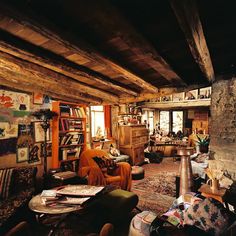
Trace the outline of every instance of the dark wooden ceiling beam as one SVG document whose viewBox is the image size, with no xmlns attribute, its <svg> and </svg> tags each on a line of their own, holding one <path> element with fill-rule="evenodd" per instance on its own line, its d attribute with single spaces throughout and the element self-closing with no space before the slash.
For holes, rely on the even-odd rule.
<svg viewBox="0 0 236 236">
<path fill-rule="evenodd" d="M 154 86 L 152 85 L 133 73 L 115 63 L 112 60 L 100 55 L 96 50 L 87 44 L 78 39 L 76 40 L 72 39 L 71 37 L 65 36 L 65 32 L 61 32 L 53 27 L 50 26 L 49 30 L 49 24 L 42 25 L 45 20 L 39 18 L 37 22 L 33 20 L 34 16 L 32 15 L 28 18 L 17 12 L 7 7 L 1 3 L 0 14 L 0 28 L 16 36 L 33 44 L 41 47 L 63 56 L 67 59 L 75 63 L 82 65 L 92 61 L 93 66 L 90 67 L 91 69 L 101 73 L 108 69 L 109 71 L 113 71 L 116 75 L 119 75 L 131 82 L 137 85 L 142 89 L 152 92 L 156 92 L 159 90 Z M 64 38 L 70 38 L 69 41 Z"/>
<path fill-rule="evenodd" d="M 28 85 L 30 84 L 22 81 L 16 82 L 15 82 L 5 79 L 7 74 L 3 74 L 5 78 L 3 78 L 1 72 L 0 73 L 0 85 L 7 87 L 7 88 L 12 90 L 13 89 L 18 91 L 30 93 L 39 92 L 50 97 L 54 99 L 59 100 L 70 102 L 80 103 L 81 104 L 85 104 L 89 105 L 90 103 L 84 100 L 76 98 L 72 98 L 68 96 L 56 93 L 57 92 L 47 89 L 48 88 L 38 86 L 34 84 Z"/>
<path fill-rule="evenodd" d="M 136 97 L 138 93 L 123 86 L 118 85 L 115 81 L 111 82 L 109 78 L 105 79 L 101 76 L 96 73 L 74 63 L 64 59 L 63 61 L 56 55 L 51 56 L 46 51 L 28 43 L 21 40 L 1 30 L 0 33 L 2 36 L 0 39 L 0 51 L 5 52 L 17 57 L 34 63 L 62 74 L 70 77 L 81 82 L 86 83 L 86 79 L 93 82 L 95 81 L 99 84 L 105 85 L 108 89 L 112 88 L 123 93 L 123 92 Z"/>
<path fill-rule="evenodd" d="M 59 87 L 65 87 L 70 94 L 70 91 L 77 91 L 78 95 L 82 96 L 82 93 L 86 98 L 91 99 L 91 102 L 100 102 L 103 100 L 113 102 L 118 102 L 118 97 L 113 95 L 106 92 L 103 92 L 94 88 L 81 84 L 70 78 L 55 72 L 48 69 L 32 63 L 22 60 L 4 52 L 0 52 L 0 63 L 1 61 L 0 68 L 9 68 L 13 71 L 19 72 L 32 80 L 36 83 L 40 83 L 51 84 L 55 90 Z"/>
<path fill-rule="evenodd" d="M 59 99 L 61 95 L 61 100 L 63 100 L 63 97 L 70 97 L 71 99 L 84 101 L 85 103 L 96 104 L 101 104 L 102 100 L 98 101 L 85 96 L 83 94 L 81 95 L 78 91 L 70 90 L 69 89 L 69 93 L 66 87 L 58 85 L 56 91 L 54 85 L 49 84 L 45 82 L 43 84 L 39 82 L 40 83 L 35 83 L 35 81 L 28 77 L 24 74 L 23 75 L 19 72 L 13 71 L 9 68 L 3 68 L 1 63 L 0 65 L 0 74 L 1 78 L 6 80 L 10 83 L 15 83 L 19 85 L 19 89 L 21 89 L 20 85 L 21 86 L 23 85 L 30 88 L 35 91 L 40 90 L 44 91 L 50 96 L 49 92 L 53 94 L 57 94 Z"/>
<path fill-rule="evenodd" d="M 74 10 L 74 17 L 78 17 L 84 21 L 88 24 L 90 22 L 90 26 L 98 35 L 100 31 L 104 32 L 108 32 L 109 38 L 113 39 L 120 38 L 127 47 L 131 51 L 135 54 L 137 60 L 141 59 L 145 59 L 145 63 L 155 70 L 168 81 L 173 84 L 185 85 L 185 83 L 177 74 L 171 67 L 167 62 L 147 40 L 139 33 L 135 29 L 116 8 L 107 1 L 88 1 L 92 4 L 83 4 L 82 2 L 72 1 L 77 7 L 73 9 L 73 5 L 70 5 L 70 12 Z M 93 12 L 92 21 L 90 21 L 91 16 L 86 13 Z"/>
<path fill-rule="evenodd" d="M 180 27 L 184 33 L 189 47 L 192 54 L 196 62 L 205 76 L 210 82 L 214 80 L 215 76 L 213 67 L 209 51 L 207 45 L 203 30 L 195 0 L 180 0 L 182 1 L 174 0 L 169 0 L 172 8 L 174 12 L 179 23 Z"/>
</svg>

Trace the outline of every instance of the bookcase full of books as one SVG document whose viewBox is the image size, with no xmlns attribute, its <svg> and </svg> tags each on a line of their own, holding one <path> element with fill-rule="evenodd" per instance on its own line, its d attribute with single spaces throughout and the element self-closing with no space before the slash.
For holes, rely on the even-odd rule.
<svg viewBox="0 0 236 236">
<path fill-rule="evenodd" d="M 77 171 L 78 167 L 79 156 L 86 147 L 86 107 L 83 105 L 58 101 L 52 102 L 52 110 L 57 112 L 58 116 L 53 118 L 52 125 L 52 168 L 66 167 L 70 166 L 73 171 Z"/>
</svg>

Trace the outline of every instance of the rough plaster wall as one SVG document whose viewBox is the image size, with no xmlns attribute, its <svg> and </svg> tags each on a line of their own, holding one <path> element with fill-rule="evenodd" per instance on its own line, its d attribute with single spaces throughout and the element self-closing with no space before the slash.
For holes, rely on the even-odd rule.
<svg viewBox="0 0 236 236">
<path fill-rule="evenodd" d="M 236 180 L 236 77 L 231 78 L 233 79 L 227 80 L 223 80 L 215 82 L 212 87 L 212 92 L 211 115 L 211 128 L 210 133 L 211 139 L 210 146 L 214 159 L 222 160 L 224 164 L 224 169 L 228 170 L 229 174 Z"/>
</svg>

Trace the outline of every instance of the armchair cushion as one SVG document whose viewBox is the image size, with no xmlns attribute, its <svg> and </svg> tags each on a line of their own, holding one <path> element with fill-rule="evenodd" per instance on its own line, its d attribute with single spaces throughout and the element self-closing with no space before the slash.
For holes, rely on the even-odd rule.
<svg viewBox="0 0 236 236">
<path fill-rule="evenodd" d="M 10 188 L 12 181 L 13 168 L 8 168 L 10 169 L 0 169 L 0 199 L 4 199 L 8 198 L 8 197 L 10 194 Z"/>
<path fill-rule="evenodd" d="M 94 157 L 93 158 L 93 159 L 98 165 L 101 169 L 106 168 L 110 170 L 115 170 L 113 169 L 117 168 L 116 162 L 110 158 L 108 158 L 104 156 L 100 157 L 96 156 Z"/>
</svg>

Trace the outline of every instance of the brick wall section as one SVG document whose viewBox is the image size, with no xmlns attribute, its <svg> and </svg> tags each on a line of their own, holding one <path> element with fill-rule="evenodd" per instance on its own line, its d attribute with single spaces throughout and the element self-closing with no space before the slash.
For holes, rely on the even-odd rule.
<svg viewBox="0 0 236 236">
<path fill-rule="evenodd" d="M 214 159 L 221 160 L 224 162 L 224 169 L 228 170 L 229 174 L 236 180 L 236 77 L 234 77 L 229 80 L 223 80 L 215 82 L 212 87 L 211 117 L 211 124 L 210 135 L 211 139 L 210 144 L 210 149 L 212 152 Z"/>
</svg>

